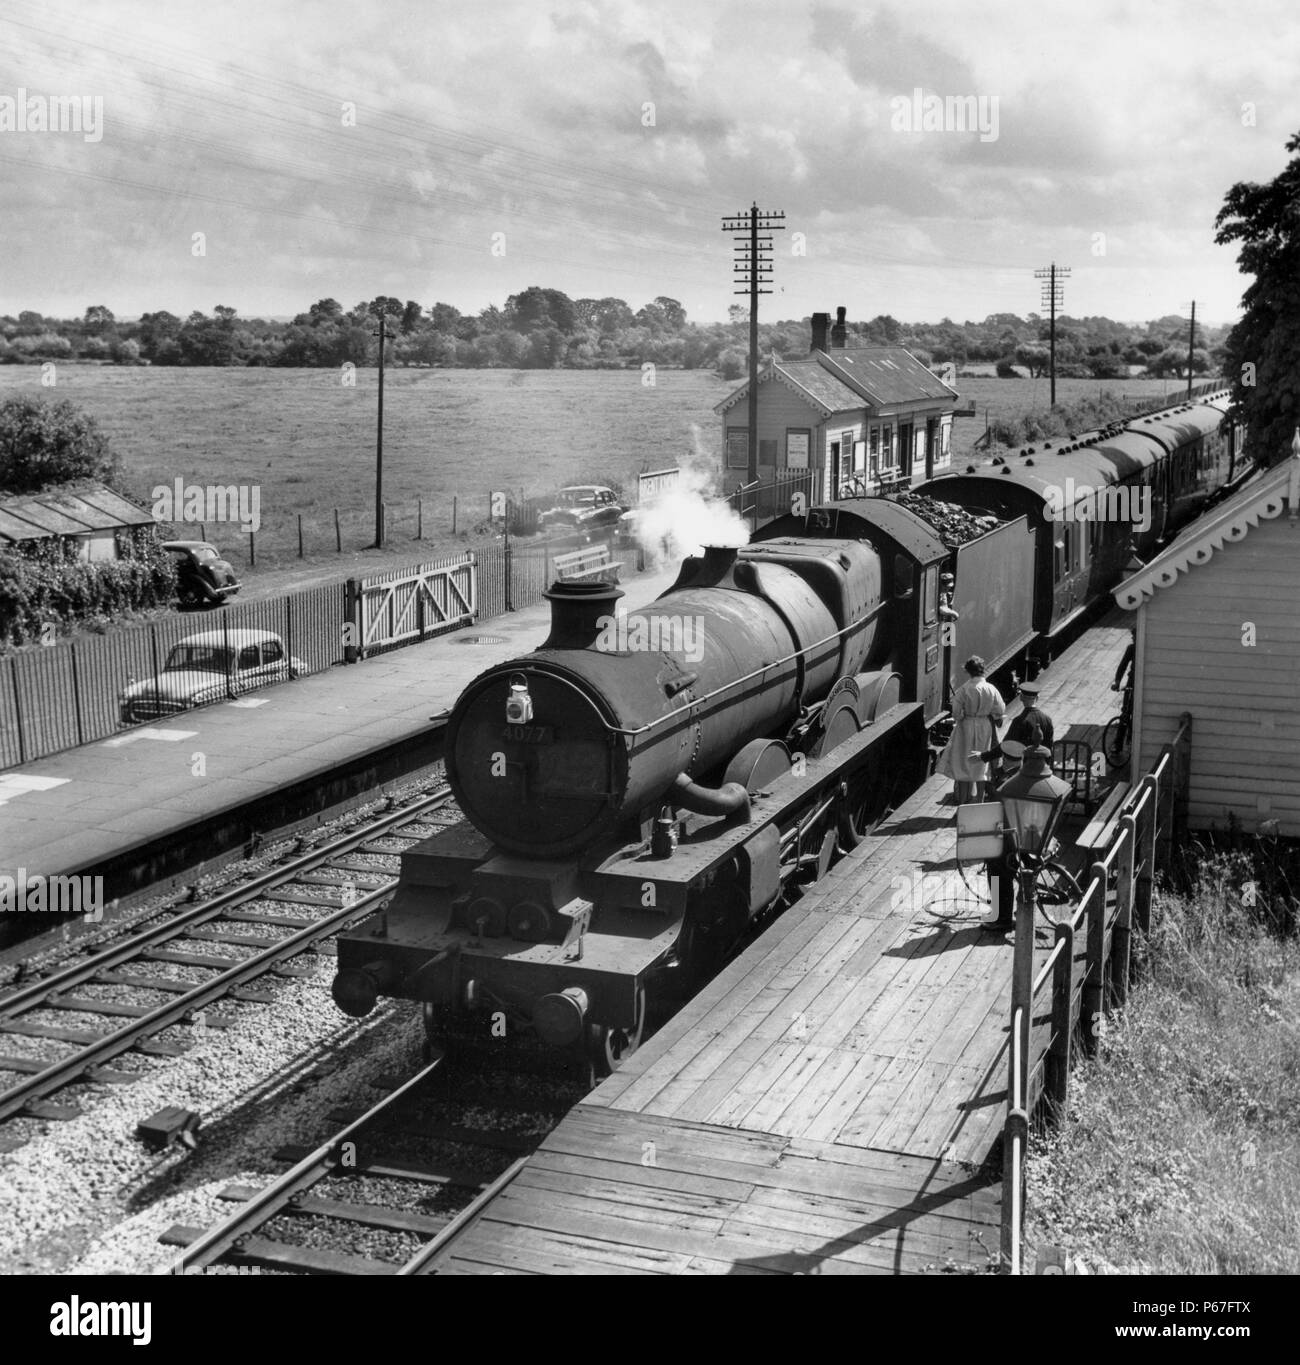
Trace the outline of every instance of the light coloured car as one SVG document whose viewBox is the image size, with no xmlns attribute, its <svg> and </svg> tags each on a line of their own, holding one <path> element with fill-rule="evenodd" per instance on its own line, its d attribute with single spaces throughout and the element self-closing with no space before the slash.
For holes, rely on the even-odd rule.
<svg viewBox="0 0 1300 1365">
<path fill-rule="evenodd" d="M 223 699 L 236 697 L 250 690 L 297 676 L 307 670 L 304 662 L 287 654 L 279 634 L 257 629 L 208 630 L 185 638 L 173 647 L 161 672 L 151 678 L 130 682 L 119 697 L 121 723 L 132 724 L 174 714 Z"/>
</svg>

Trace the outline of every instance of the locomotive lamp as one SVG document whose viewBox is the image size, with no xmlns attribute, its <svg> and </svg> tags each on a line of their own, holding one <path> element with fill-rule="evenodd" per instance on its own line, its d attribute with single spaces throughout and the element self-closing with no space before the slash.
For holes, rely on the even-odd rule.
<svg viewBox="0 0 1300 1365">
<path fill-rule="evenodd" d="M 509 690 L 506 706 L 506 724 L 511 725 L 525 725 L 533 720 L 533 703 L 524 677 L 520 674 L 513 674 L 510 679 Z"/>
</svg>

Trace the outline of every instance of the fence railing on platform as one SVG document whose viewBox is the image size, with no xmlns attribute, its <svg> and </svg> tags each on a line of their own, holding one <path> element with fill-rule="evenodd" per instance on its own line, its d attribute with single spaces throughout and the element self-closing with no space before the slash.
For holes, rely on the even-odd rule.
<svg viewBox="0 0 1300 1365">
<path fill-rule="evenodd" d="M 114 627 L 105 635 L 61 642 L 0 658 L 0 770 L 113 736 L 139 720 L 124 720 L 120 699 L 128 684 L 163 674 L 170 650 L 190 636 L 214 633 L 228 649 L 231 632 L 257 628 L 278 634 L 296 675 L 318 672 L 337 663 L 351 662 L 539 602 L 552 581 L 554 556 L 573 547 L 571 539 L 544 543 L 496 544 L 415 566 L 403 566 L 356 580 L 338 580 L 266 600 L 228 604 L 216 613 L 182 612 L 140 625 Z M 611 559 L 634 568 L 638 552 L 609 543 Z M 243 686 L 232 668 L 222 701 L 239 696 Z"/>
<path fill-rule="evenodd" d="M 805 508 L 820 499 L 815 495 L 817 471 L 809 469 L 784 470 L 766 482 L 760 480 L 737 487 L 727 498 L 727 503 L 755 529 L 764 523 L 792 511 L 796 495 L 802 495 Z"/>
<path fill-rule="evenodd" d="M 1091 864 L 1086 888 L 1074 913 L 1055 924 L 1053 947 L 1035 972 L 1034 933 L 1017 933 L 1013 966 L 1007 1112 L 1003 1136 L 1002 1261 L 1007 1273 L 1021 1274 L 1025 1187 L 1024 1178 L 1031 1119 L 1040 1098 L 1047 1097 L 1050 1115 L 1066 1111 L 1076 1029 L 1086 1054 L 1095 1054 L 1109 1008 L 1125 1003 L 1131 978 L 1131 940 L 1134 928 L 1144 936 L 1149 931 L 1153 885 L 1157 866 L 1168 861 L 1176 834 L 1186 825 L 1192 718 L 1184 712 L 1175 739 L 1164 747 L 1152 769 L 1135 785 L 1121 808 L 1102 856 Z M 1081 975 L 1075 971 L 1075 941 L 1081 931 L 1085 936 L 1085 966 Z M 1034 914 L 1032 905 L 1018 904 L 1017 917 Z M 1041 1005 L 1049 1005 L 1045 1039 Z"/>
</svg>

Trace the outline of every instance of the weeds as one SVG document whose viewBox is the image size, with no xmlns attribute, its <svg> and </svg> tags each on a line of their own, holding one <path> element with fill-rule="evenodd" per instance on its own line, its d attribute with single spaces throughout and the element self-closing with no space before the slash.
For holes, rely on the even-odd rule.
<svg viewBox="0 0 1300 1365">
<path fill-rule="evenodd" d="M 1245 840 L 1232 830 L 1226 840 L 1190 847 L 1175 874 L 1184 889 L 1160 893 L 1153 908 L 1151 934 L 1137 956 L 1139 981 L 1103 1036 L 1098 1056 L 1075 1069 L 1068 1114 L 1030 1151 L 1027 1241 L 1061 1244 L 1090 1267 L 1169 1273 L 1300 1273 L 1300 1162 L 1295 1135 L 1300 1127 L 1300 945 L 1296 932 L 1297 849 L 1269 837 Z"/>
</svg>

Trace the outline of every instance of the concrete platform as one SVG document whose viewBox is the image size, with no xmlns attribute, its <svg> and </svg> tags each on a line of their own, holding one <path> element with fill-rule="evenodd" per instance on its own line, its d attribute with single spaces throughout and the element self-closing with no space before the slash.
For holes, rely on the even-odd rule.
<svg viewBox="0 0 1300 1365">
<path fill-rule="evenodd" d="M 431 718 L 450 709 L 467 683 L 490 664 L 535 648 L 548 631 L 550 608 L 546 602 L 352 665 L 264 689 L 232 702 L 197 710 L 0 773 L 0 874 L 36 876 L 104 874 L 106 898 L 127 895 L 144 881 L 153 881 L 237 849 L 253 832 L 271 828 L 286 787 L 300 789 L 305 810 L 324 812 L 340 802 L 438 759 L 441 724 Z M 675 567 L 629 578 L 620 608 L 631 610 L 658 597 L 676 579 Z M 19 927 L 0 924 L 0 946 Z"/>
</svg>

